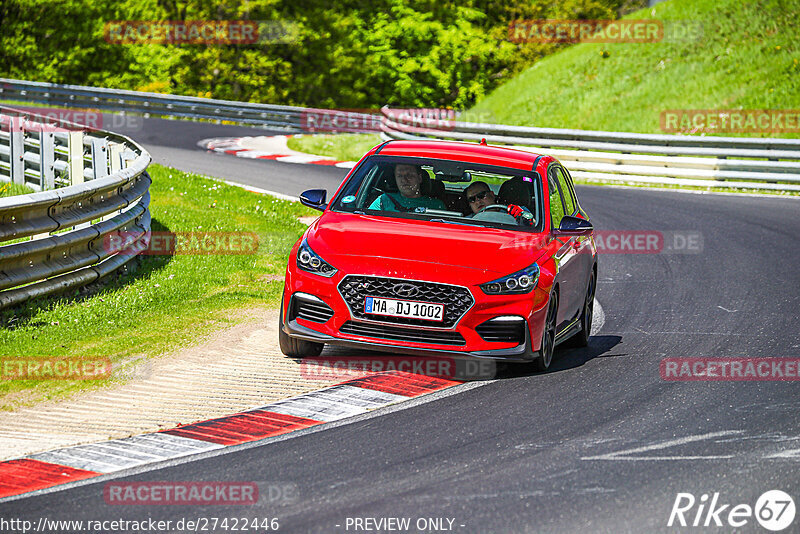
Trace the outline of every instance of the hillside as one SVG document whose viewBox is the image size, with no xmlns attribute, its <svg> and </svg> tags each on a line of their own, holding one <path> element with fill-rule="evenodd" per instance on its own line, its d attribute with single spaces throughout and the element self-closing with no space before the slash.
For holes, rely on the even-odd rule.
<svg viewBox="0 0 800 534">
<path fill-rule="evenodd" d="M 472 109 L 477 115 L 491 117 L 495 123 L 533 126 L 650 133 L 661 133 L 659 118 L 662 111 L 676 109 L 800 109 L 800 0 L 669 0 L 656 6 L 628 15 L 630 19 L 657 18 L 668 24 L 682 25 L 684 21 L 701 22 L 703 39 L 653 43 L 578 44 L 540 60 L 512 80 L 496 89 Z M 798 135 L 777 134 L 791 138 Z"/>
</svg>

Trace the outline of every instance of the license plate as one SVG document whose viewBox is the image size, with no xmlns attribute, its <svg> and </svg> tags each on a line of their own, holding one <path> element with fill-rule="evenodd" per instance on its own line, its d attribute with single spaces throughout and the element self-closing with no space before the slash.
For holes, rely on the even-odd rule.
<svg viewBox="0 0 800 534">
<path fill-rule="evenodd" d="M 367 296 L 365 302 L 365 313 L 369 314 L 420 319 L 434 321 L 443 321 L 444 305 L 440 304 L 410 301 L 371 297 Z"/>
</svg>

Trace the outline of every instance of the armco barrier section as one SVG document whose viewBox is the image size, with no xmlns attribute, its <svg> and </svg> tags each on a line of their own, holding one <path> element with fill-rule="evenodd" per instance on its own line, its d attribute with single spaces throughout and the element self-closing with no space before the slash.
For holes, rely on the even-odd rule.
<svg viewBox="0 0 800 534">
<path fill-rule="evenodd" d="M 150 178 L 146 171 L 151 159 L 146 150 L 126 137 L 105 131 L 87 131 L 79 125 L 21 112 L 12 108 L 0 107 L 0 183 L 24 184 L 36 192 L 0 198 L 0 308 L 21 303 L 30 298 L 84 285 L 114 272 L 136 256 L 128 251 L 117 252 L 104 245 L 104 238 L 114 232 L 124 232 L 130 247 L 146 247 L 150 236 L 149 192 Z"/>
<path fill-rule="evenodd" d="M 385 138 L 402 139 L 443 139 L 475 141 L 485 138 L 487 142 L 551 154 L 562 161 L 574 177 L 590 181 L 629 183 L 646 183 L 688 186 L 800 191 L 800 139 L 748 138 L 662 134 L 646 134 L 526 127 L 445 120 L 429 115 L 433 110 L 394 110 L 384 106 L 380 127 Z M 319 113 L 335 117 L 338 111 L 239 102 L 68 85 L 61 85 L 0 78 L 0 98 L 51 105 L 136 113 L 155 116 L 213 120 L 280 130 L 287 133 L 304 132 L 303 117 Z M 342 115 L 357 123 L 360 116 L 366 124 L 372 115 L 341 111 Z M 33 176 L 38 166 L 49 163 L 31 155 L 27 159 Z M 65 165 L 57 149 L 55 164 L 57 170 Z M 52 141 L 59 149 L 66 142 L 56 136 Z M 0 173 L 3 172 L 4 154 L 0 152 Z M 345 127 L 340 131 L 360 131 Z"/>
<path fill-rule="evenodd" d="M 309 108 L 243 102 L 122 90 L 70 85 L 64 85 L 0 78 L 0 99 L 104 111 L 127 112 L 159 117 L 211 120 L 258 127 L 290 133 L 301 133 L 307 130 L 302 127 L 305 117 L 318 113 L 331 113 L 331 110 L 317 110 Z M 348 119 L 369 123 L 374 115 L 367 113 L 347 112 Z"/>
<path fill-rule="evenodd" d="M 559 159 L 576 178 L 598 181 L 668 184 L 708 187 L 729 187 L 753 189 L 800 191 L 800 140 L 773 138 L 738 138 L 732 137 L 644 134 L 527 127 L 461 122 L 438 118 L 433 111 L 394 110 L 384 106 L 381 126 L 385 139 L 440 139 L 474 141 L 485 139 L 488 143 L 513 146 L 517 148 L 546 153 Z"/>
</svg>

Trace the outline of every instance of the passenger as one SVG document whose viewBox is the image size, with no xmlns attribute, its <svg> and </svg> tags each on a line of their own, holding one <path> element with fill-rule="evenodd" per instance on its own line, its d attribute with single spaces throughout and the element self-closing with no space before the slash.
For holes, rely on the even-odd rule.
<svg viewBox="0 0 800 534">
<path fill-rule="evenodd" d="M 483 208 L 490 205 L 496 204 L 496 196 L 485 182 L 481 181 L 476 181 L 469 185 L 464 192 L 466 198 L 473 215 L 477 213 Z"/>
<path fill-rule="evenodd" d="M 429 179 L 427 172 L 418 166 L 407 164 L 396 164 L 394 174 L 399 193 L 392 192 L 381 194 L 367 209 L 390 211 L 410 211 L 420 207 L 445 210 L 445 205 L 441 200 L 422 195 L 422 184 L 424 179 Z"/>
<path fill-rule="evenodd" d="M 476 181 L 469 185 L 465 190 L 465 197 L 473 213 L 467 217 L 473 217 L 482 209 L 488 206 L 498 204 L 496 197 L 487 184 L 482 181 Z M 513 217 L 522 217 L 526 222 L 530 226 L 530 221 L 533 217 L 527 208 L 513 204 L 507 206 L 507 213 Z"/>
</svg>

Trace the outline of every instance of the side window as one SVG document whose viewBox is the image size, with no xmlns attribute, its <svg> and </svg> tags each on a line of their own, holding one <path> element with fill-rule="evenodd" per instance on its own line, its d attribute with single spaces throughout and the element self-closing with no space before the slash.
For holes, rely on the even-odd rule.
<svg viewBox="0 0 800 534">
<path fill-rule="evenodd" d="M 565 214 L 570 215 L 574 214 L 575 210 L 575 204 L 572 191 L 569 185 L 563 169 L 559 167 L 555 167 L 555 173 L 557 177 L 563 197 Z"/>
<path fill-rule="evenodd" d="M 552 228 L 558 228 L 564 215 L 564 209 L 561 197 L 557 183 L 557 180 L 554 175 L 552 166 L 548 174 L 548 185 L 549 193 L 550 211 L 552 224 Z"/>
</svg>

